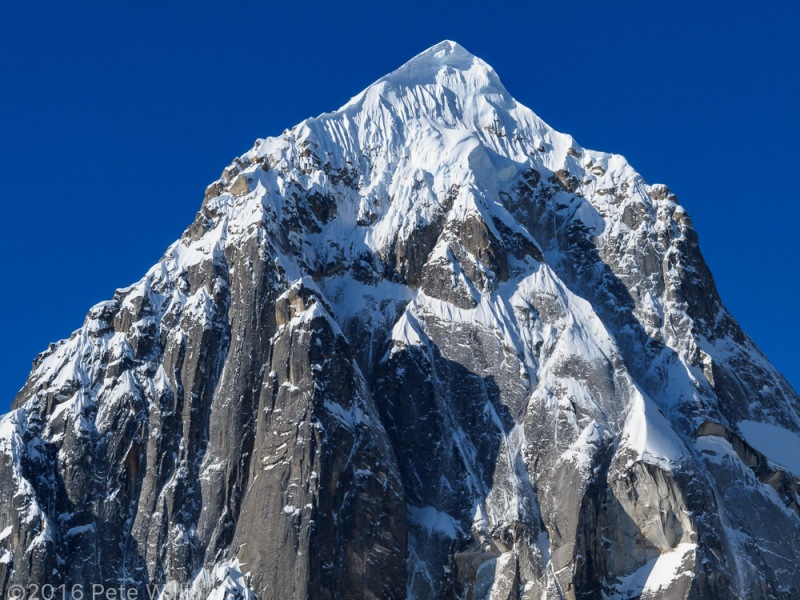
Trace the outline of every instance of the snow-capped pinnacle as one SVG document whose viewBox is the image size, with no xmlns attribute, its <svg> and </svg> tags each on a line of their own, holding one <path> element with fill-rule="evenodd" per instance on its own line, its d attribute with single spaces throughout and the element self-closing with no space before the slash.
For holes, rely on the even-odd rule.
<svg viewBox="0 0 800 600">
<path fill-rule="evenodd" d="M 398 182 L 397 168 L 433 171 L 445 164 L 452 173 L 492 170 L 490 156 L 503 156 L 519 164 L 527 163 L 539 148 L 547 147 L 550 151 L 536 155 L 544 167 L 553 171 L 574 166 L 566 164 L 570 148 L 577 147 L 571 137 L 554 131 L 529 109 L 517 102 L 505 88 L 493 68 L 455 42 L 443 41 L 431 47 L 373 83 L 338 110 L 306 120 L 293 129 L 298 141 L 315 147 L 318 154 L 338 168 L 348 164 L 359 164 L 362 168 L 362 187 L 371 194 L 393 193 L 392 181 Z M 250 158 L 272 156 L 276 160 L 286 140 L 268 139 L 258 145 Z M 460 185 L 466 182 L 453 180 L 447 185 Z M 420 198 L 412 194 L 415 203 Z"/>
<path fill-rule="evenodd" d="M 492 76 L 497 77 L 492 67 L 457 43 L 452 41 L 443 41 L 431 47 L 412 58 L 396 70 L 378 81 L 389 80 L 395 81 L 400 80 L 407 84 L 424 84 L 432 76 L 436 76 L 440 71 L 450 72 L 455 71 L 481 73 L 488 77 Z"/>
<path fill-rule="evenodd" d="M 460 95 L 479 93 L 499 94 L 510 99 L 510 96 L 492 67 L 457 43 L 452 41 L 443 41 L 422 52 L 397 69 L 379 80 L 376 84 L 384 82 L 394 86 L 403 86 L 411 88 L 419 86 L 437 85 L 453 91 Z"/>
<path fill-rule="evenodd" d="M 140 281 L 91 308 L 81 329 L 41 354 L 10 415 L 0 417 L 0 598 L 16 587 L 52 583 L 52 571 L 69 588 L 118 579 L 142 596 L 168 572 L 188 597 L 305 598 L 330 590 L 337 597 L 431 598 L 463 595 L 503 597 L 522 589 L 526 596 L 632 598 L 797 597 L 800 589 L 800 465 L 793 459 L 800 444 L 800 399 L 724 310 L 687 215 L 665 186 L 649 186 L 620 156 L 584 149 L 510 98 L 491 67 L 453 42 L 441 42 L 378 81 L 340 110 L 309 119 L 276 137 L 259 140 L 208 188 L 197 219 Z"/>
<path fill-rule="evenodd" d="M 464 47 L 453 41 L 443 41 L 417 55 L 397 69 L 380 78 L 342 108 L 347 109 L 354 106 L 374 106 L 385 103 L 400 108 L 399 114 L 413 116 L 434 112 L 439 113 L 451 111 L 456 115 L 469 106 L 478 98 L 486 98 L 493 105 L 510 110 L 517 104 L 503 85 L 494 69 L 484 61 L 467 51 Z"/>
</svg>

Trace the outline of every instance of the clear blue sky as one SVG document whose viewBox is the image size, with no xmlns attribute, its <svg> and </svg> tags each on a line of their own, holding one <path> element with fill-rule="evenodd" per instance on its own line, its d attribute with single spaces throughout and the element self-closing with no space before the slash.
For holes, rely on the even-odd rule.
<svg viewBox="0 0 800 600">
<path fill-rule="evenodd" d="M 668 183 L 691 213 L 726 306 L 796 388 L 800 388 L 797 235 L 800 201 L 798 190 L 800 10 L 791 2 L 540 2 L 410 1 L 390 4 L 318 2 L 31 2 L 5 2 L 0 12 L 0 171 L 5 269 L 0 297 L 0 411 L 4 411 L 24 382 L 35 354 L 81 325 L 88 307 L 141 277 L 194 217 L 206 186 L 233 157 L 248 149 L 255 138 L 277 134 L 306 117 L 336 108 L 380 76 L 441 39 L 454 39 L 493 65 L 511 93 L 557 129 L 571 134 L 586 147 L 624 154 L 648 181 Z"/>
</svg>

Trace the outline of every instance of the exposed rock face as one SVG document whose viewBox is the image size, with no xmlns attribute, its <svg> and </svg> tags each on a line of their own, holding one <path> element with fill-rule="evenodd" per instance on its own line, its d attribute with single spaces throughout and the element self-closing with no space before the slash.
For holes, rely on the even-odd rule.
<svg viewBox="0 0 800 600">
<path fill-rule="evenodd" d="M 374 84 L 338 111 L 305 121 L 280 137 L 260 140 L 208 188 L 196 220 L 142 280 L 91 309 L 82 328 L 38 356 L 29 379 L 0 425 L 0 596 L 17 584 L 122 585 L 143 591 L 171 582 L 188 583 L 197 598 L 319 598 L 795 598 L 800 592 L 800 468 L 757 433 L 765 427 L 788 440 L 800 434 L 799 397 L 734 322 L 719 299 L 688 216 L 665 186 L 647 184 L 621 157 L 581 148 L 513 100 L 490 67 L 455 44 L 445 41 Z"/>
</svg>

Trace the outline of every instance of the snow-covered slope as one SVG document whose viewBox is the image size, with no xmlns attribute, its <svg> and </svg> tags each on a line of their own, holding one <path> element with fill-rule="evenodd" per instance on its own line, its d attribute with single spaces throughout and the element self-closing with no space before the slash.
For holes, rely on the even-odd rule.
<svg viewBox="0 0 800 600">
<path fill-rule="evenodd" d="M 15 584 L 121 584 L 140 589 L 177 582 L 203 597 L 314 598 L 791 598 L 800 592 L 800 515 L 796 458 L 789 453 L 799 440 L 798 396 L 725 311 L 701 254 L 689 217 L 666 186 L 647 184 L 621 156 L 586 150 L 512 99 L 491 67 L 453 42 L 442 42 L 385 76 L 337 111 L 306 120 L 278 137 L 259 140 L 209 187 L 197 218 L 143 279 L 92 308 L 82 328 L 37 357 L 29 380 L 0 424 L 0 594 Z"/>
</svg>

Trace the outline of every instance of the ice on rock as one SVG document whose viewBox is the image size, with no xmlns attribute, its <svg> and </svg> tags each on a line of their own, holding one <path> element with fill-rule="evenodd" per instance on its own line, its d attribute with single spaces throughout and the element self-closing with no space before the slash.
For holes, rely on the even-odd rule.
<svg viewBox="0 0 800 600">
<path fill-rule="evenodd" d="M 747 420 L 737 423 L 744 436 L 746 441 L 756 449 L 761 452 L 771 461 L 777 465 L 787 469 L 795 476 L 800 478 L 800 434 L 794 432 L 775 424 Z"/>
</svg>

